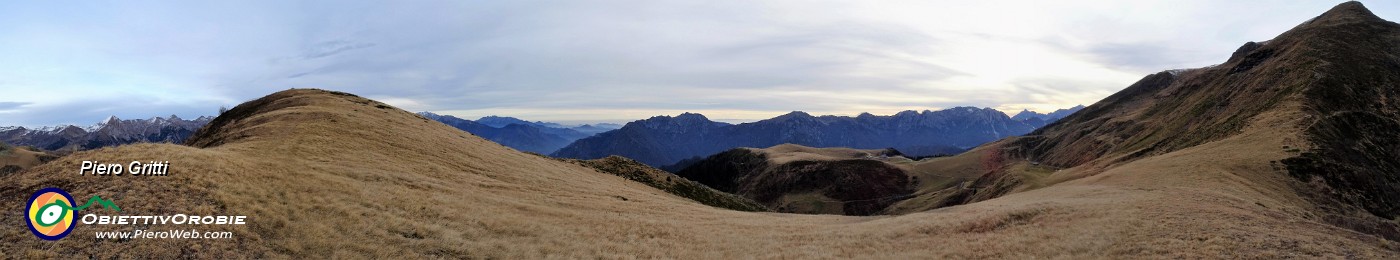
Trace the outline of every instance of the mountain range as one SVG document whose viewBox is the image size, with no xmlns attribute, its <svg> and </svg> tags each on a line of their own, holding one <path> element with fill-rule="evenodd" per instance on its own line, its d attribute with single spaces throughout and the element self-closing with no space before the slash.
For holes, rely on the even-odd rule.
<svg viewBox="0 0 1400 260">
<path fill-rule="evenodd" d="M 172 114 L 170 117 L 153 117 L 149 119 L 137 119 L 123 120 L 114 116 L 92 126 L 84 127 L 65 125 L 32 129 L 18 126 L 0 127 L 0 141 L 22 146 L 32 146 L 41 150 L 63 153 L 140 142 L 160 142 L 181 143 L 213 117 L 201 117 L 188 121 Z M 604 123 L 573 126 L 537 121 L 532 122 L 512 117 L 486 116 L 474 121 L 422 111 L 421 115 L 515 149 L 542 154 L 550 154 L 580 139 L 620 128 L 622 125 Z M 935 153 L 953 153 L 957 149 L 934 149 Z M 1026 122 L 1032 125 L 1044 125 L 1033 119 Z M 923 151 L 916 148 L 910 151 Z"/>
<path fill-rule="evenodd" d="M 84 127 L 69 125 L 32 129 L 16 126 L 0 127 L 0 142 L 21 146 L 32 146 L 45 151 L 68 152 L 141 142 L 181 143 L 214 117 L 202 116 L 192 120 L 186 120 L 172 114 L 168 117 L 154 117 L 147 119 L 132 119 L 124 120 L 113 116 L 95 125 Z"/>
<path fill-rule="evenodd" d="M 567 129 L 575 131 L 590 136 L 595 134 L 621 128 L 622 125 L 610 123 L 586 124 L 574 126 L 567 126 L 562 124 L 550 122 L 536 121 L 531 122 L 513 117 L 506 117 L 494 116 L 486 116 L 475 120 L 475 122 L 495 128 L 502 128 L 512 124 L 517 124 L 537 127 L 542 128 Z"/>
<path fill-rule="evenodd" d="M 481 137 L 518 150 L 543 154 L 549 154 L 579 139 L 612 129 L 605 128 L 616 124 L 581 125 L 573 127 L 567 127 L 556 123 L 538 122 L 531 122 L 511 117 L 489 116 L 481 118 L 475 121 L 463 119 L 448 115 L 441 115 L 428 112 L 417 113 L 430 119 L 446 124 Z"/>
<path fill-rule="evenodd" d="M 766 147 L 787 143 L 816 147 L 846 147 L 860 149 L 894 148 L 905 154 L 918 155 L 951 154 L 997 139 L 1026 134 L 1059 117 L 1048 117 L 1048 122 L 1037 117 L 1024 120 L 1014 120 L 1002 112 L 990 108 L 956 107 L 937 111 L 904 111 L 890 116 L 880 116 L 864 113 L 854 117 L 842 116 L 815 116 L 797 111 L 769 119 L 749 123 L 733 124 L 712 121 L 700 114 L 684 113 L 677 116 L 659 116 L 628 123 L 620 129 L 581 139 L 551 154 L 558 157 L 594 159 L 617 155 L 633 159 L 655 167 L 663 167 L 670 170 L 684 167 L 671 165 L 684 161 L 694 161 L 709 155 L 737 147 Z M 1079 109 L 1073 108 L 1061 113 L 1068 114 Z"/>
<path fill-rule="evenodd" d="M 204 116 L 188 121 L 172 114 L 170 117 L 153 117 L 149 119 L 120 119 L 114 116 L 92 126 L 82 127 L 71 125 L 64 125 L 32 129 L 19 126 L 0 127 L 0 141 L 19 146 L 31 146 L 41 150 L 61 153 L 134 143 L 151 142 L 181 143 L 201 127 L 208 123 L 213 117 Z M 570 127 L 555 123 L 526 121 L 511 117 L 488 116 L 478 120 L 484 123 L 425 112 L 421 112 L 424 116 L 519 150 L 545 154 L 552 152 L 578 139 L 620 127 L 616 124 L 588 124 Z"/>
<path fill-rule="evenodd" d="M 1079 105 L 1065 109 L 1058 109 L 1049 113 L 1039 113 L 1025 109 L 1010 117 L 1012 120 L 1021 121 L 1029 120 L 1033 118 L 1037 118 L 1048 123 L 1067 116 L 1084 108 L 1084 105 Z"/>
</svg>

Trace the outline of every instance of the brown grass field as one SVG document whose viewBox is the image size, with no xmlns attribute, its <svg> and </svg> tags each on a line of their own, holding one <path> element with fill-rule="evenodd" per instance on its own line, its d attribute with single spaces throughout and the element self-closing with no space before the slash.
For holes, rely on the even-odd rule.
<svg viewBox="0 0 1400 260">
<path fill-rule="evenodd" d="M 237 107 L 194 137 L 190 146 L 167 144 L 137 144 L 79 152 L 0 180 L 0 256 L 6 258 L 570 258 L 1305 258 L 1394 258 L 1400 250 L 1396 242 L 1322 223 L 1315 206 L 1292 191 L 1300 183 L 1269 164 L 1290 154 L 1277 148 L 1297 138 L 1295 131 L 1278 131 L 1277 125 L 1294 125 L 1297 109 L 1278 109 L 1256 118 L 1237 135 L 1190 148 L 1120 164 L 1093 164 L 1056 171 L 1043 178 L 1041 186 L 980 202 L 892 216 L 859 217 L 735 211 L 706 206 L 612 174 L 601 173 L 585 166 L 519 152 L 372 100 L 325 91 L 300 89 L 280 92 Z M 72 235 L 56 242 L 37 239 L 23 227 L 23 205 L 30 192 L 50 186 L 63 188 L 77 197 L 100 195 L 123 207 L 121 214 L 217 214 L 250 216 L 245 226 L 119 226 L 77 225 Z M 75 173 L 80 161 L 168 160 L 172 163 L 170 176 L 80 176 Z M 234 232 L 233 239 L 173 239 L 95 240 L 93 231 L 174 228 Z M 116 214 L 102 209 L 90 209 L 93 213 Z"/>
<path fill-rule="evenodd" d="M 808 160 L 808 161 L 831 160 L 854 159 L 862 159 L 876 157 L 883 151 L 878 149 L 857 149 L 837 147 L 829 148 L 816 148 L 793 144 L 782 144 L 776 146 L 765 148 L 749 148 L 750 150 L 765 154 L 771 164 L 780 164 L 795 161 Z"/>
<path fill-rule="evenodd" d="M 25 147 L 18 147 L 0 143 L 0 176 L 14 173 L 20 170 L 25 169 L 44 163 L 57 157 L 41 151 L 35 151 Z"/>
</svg>

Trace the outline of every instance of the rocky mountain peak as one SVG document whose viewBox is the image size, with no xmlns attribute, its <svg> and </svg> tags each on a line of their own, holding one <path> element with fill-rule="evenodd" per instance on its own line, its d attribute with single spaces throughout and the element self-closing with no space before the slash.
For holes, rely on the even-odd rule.
<svg viewBox="0 0 1400 260">
<path fill-rule="evenodd" d="M 774 118 L 772 119 L 778 121 L 801 120 L 807 120 L 815 118 L 815 117 L 805 112 L 801 111 L 793 111 L 786 114 Z"/>
<path fill-rule="evenodd" d="M 1350 1 L 1337 5 L 1328 11 L 1305 23 L 1305 25 L 1318 25 L 1322 26 L 1346 23 L 1365 22 L 1388 22 L 1377 16 L 1368 9 L 1362 3 L 1355 1 Z"/>
<path fill-rule="evenodd" d="M 677 120 L 688 121 L 711 121 L 703 115 L 698 113 L 685 112 L 673 118 Z"/>
</svg>

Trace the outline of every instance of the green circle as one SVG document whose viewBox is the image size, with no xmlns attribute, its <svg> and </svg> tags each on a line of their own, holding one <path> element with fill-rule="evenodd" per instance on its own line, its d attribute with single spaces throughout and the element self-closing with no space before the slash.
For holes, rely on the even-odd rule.
<svg viewBox="0 0 1400 260">
<path fill-rule="evenodd" d="M 62 201 L 55 201 L 41 207 L 34 217 L 35 222 L 39 224 L 40 226 L 45 227 L 53 226 L 61 222 L 68 213 L 68 210 L 64 206 Z M 58 206 L 60 214 L 57 218 L 54 218 L 54 221 L 50 223 L 44 223 L 44 218 L 42 218 L 42 214 L 46 212 L 50 209 Z"/>
</svg>

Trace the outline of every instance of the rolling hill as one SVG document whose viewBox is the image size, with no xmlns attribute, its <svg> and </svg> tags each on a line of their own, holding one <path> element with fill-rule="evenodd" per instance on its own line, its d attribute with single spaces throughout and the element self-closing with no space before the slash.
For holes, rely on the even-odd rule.
<svg viewBox="0 0 1400 260">
<path fill-rule="evenodd" d="M 51 155 L 45 152 L 30 150 L 34 148 L 12 146 L 4 143 L 0 143 L 0 177 L 15 173 L 28 168 L 48 162 L 57 158 L 57 156 Z"/>
<path fill-rule="evenodd" d="M 738 148 L 713 155 L 678 172 L 678 176 L 693 180 L 726 192 L 737 194 L 758 201 L 779 212 L 817 214 L 869 215 L 879 213 L 890 204 L 910 195 L 910 177 L 904 168 L 897 166 L 895 162 L 911 161 L 892 149 L 880 150 L 861 150 L 846 148 L 814 148 L 791 144 L 785 144 L 762 149 L 752 148 Z"/>
</svg>

